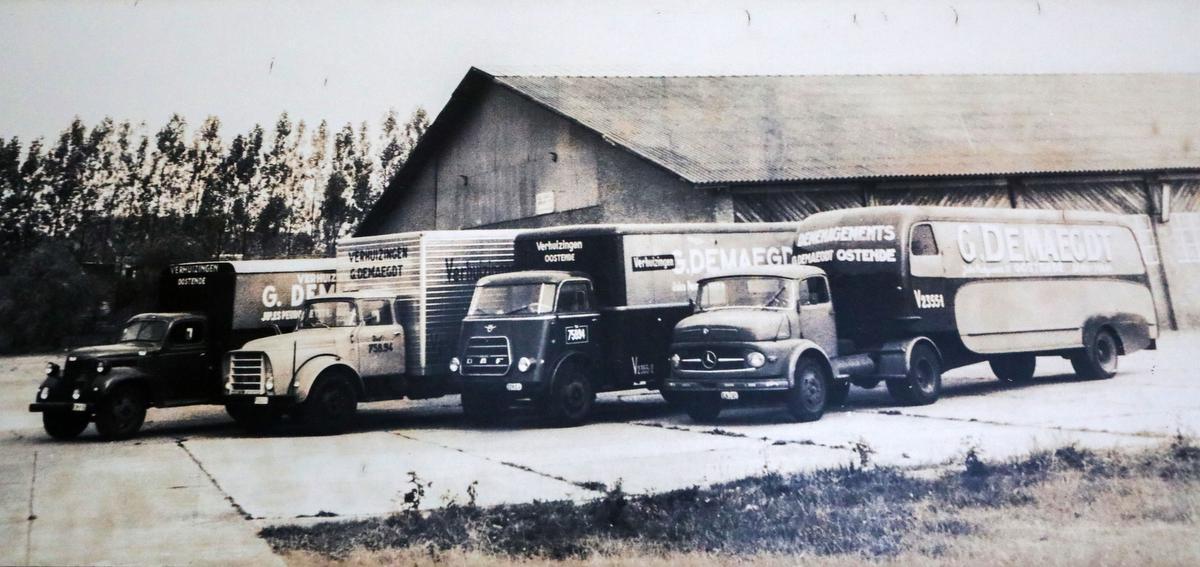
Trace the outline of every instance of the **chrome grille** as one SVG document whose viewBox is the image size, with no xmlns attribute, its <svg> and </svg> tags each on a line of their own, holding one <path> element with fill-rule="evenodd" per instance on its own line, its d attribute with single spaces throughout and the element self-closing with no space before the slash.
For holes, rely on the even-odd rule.
<svg viewBox="0 0 1200 567">
<path fill-rule="evenodd" d="M 267 372 L 267 367 L 264 354 L 257 352 L 249 352 L 247 353 L 231 353 L 229 365 L 229 382 L 232 386 L 231 394 L 265 394 L 265 384 Z"/>
<path fill-rule="evenodd" d="M 745 361 L 747 349 L 740 347 L 729 347 L 713 346 L 711 347 L 693 347 L 679 351 L 680 359 L 679 369 L 693 371 L 719 371 L 742 370 L 750 368 Z M 707 357 L 709 364 L 704 363 Z"/>
<path fill-rule="evenodd" d="M 464 354 L 463 365 L 463 374 L 469 376 L 501 376 L 507 373 L 512 362 L 510 344 L 507 337 L 471 337 L 468 341 Z"/>
</svg>

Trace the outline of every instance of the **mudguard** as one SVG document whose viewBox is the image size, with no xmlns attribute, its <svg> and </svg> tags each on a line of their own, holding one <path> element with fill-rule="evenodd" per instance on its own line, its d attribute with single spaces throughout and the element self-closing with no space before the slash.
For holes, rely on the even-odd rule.
<svg viewBox="0 0 1200 567">
<path fill-rule="evenodd" d="M 894 379 L 907 377 L 912 350 L 917 344 L 926 343 L 933 349 L 940 361 L 942 357 L 942 353 L 933 340 L 923 336 L 919 336 L 906 339 L 886 342 L 878 348 L 878 363 L 876 376 L 886 379 Z"/>
<path fill-rule="evenodd" d="M 801 357 L 807 354 L 815 355 L 820 360 L 828 374 L 836 380 L 837 376 L 832 366 L 832 364 L 826 352 L 818 345 L 814 342 L 806 339 L 799 339 L 793 347 L 789 356 L 787 375 L 789 387 L 794 387 L 794 377 L 796 368 Z"/>
<path fill-rule="evenodd" d="M 328 370 L 334 369 L 345 372 L 353 377 L 352 384 L 361 399 L 363 395 L 364 388 L 358 373 L 341 359 L 331 354 L 321 354 L 313 357 L 302 363 L 295 373 L 289 390 L 293 395 L 296 403 L 303 403 L 319 377 Z"/>
<path fill-rule="evenodd" d="M 150 375 L 145 374 L 133 368 L 123 367 L 115 367 L 98 379 L 93 381 L 92 386 L 94 388 L 93 399 L 98 400 L 105 396 L 116 387 L 131 384 L 135 384 L 142 388 L 152 404 L 156 405 L 162 402 L 162 393 L 155 391 Z"/>
<path fill-rule="evenodd" d="M 554 382 L 558 379 L 559 371 L 566 363 L 578 363 L 585 369 L 591 369 L 591 362 L 587 356 L 580 352 L 569 352 L 561 357 L 556 361 L 550 374 L 546 376 L 547 380 L 546 391 L 550 391 L 554 386 Z M 592 383 L 594 388 L 599 388 L 598 378 L 592 372 L 588 372 L 588 376 Z"/>
</svg>

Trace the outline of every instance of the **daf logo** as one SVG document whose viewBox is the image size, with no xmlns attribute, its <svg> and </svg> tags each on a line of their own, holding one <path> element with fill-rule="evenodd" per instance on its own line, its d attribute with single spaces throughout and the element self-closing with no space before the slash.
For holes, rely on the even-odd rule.
<svg viewBox="0 0 1200 567">
<path fill-rule="evenodd" d="M 704 368 L 710 370 L 716 367 L 718 362 L 718 358 L 716 354 L 712 351 L 705 351 L 702 358 L 702 364 Z"/>
<path fill-rule="evenodd" d="M 497 326 L 493 324 L 489 324 L 484 327 L 486 332 L 493 332 L 496 327 Z"/>
</svg>

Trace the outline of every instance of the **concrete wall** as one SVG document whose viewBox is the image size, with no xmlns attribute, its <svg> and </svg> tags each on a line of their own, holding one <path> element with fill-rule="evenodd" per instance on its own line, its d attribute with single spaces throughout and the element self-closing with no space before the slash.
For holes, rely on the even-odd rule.
<svg viewBox="0 0 1200 567">
<path fill-rule="evenodd" d="M 421 167 L 410 187 L 400 188 L 404 197 L 382 226 L 379 233 L 432 229 L 535 227 L 580 223 L 628 222 L 733 222 L 732 202 L 727 193 L 692 186 L 672 174 L 604 140 L 595 133 L 537 105 L 506 88 L 493 84 L 456 128 L 454 136 Z M 537 215 L 538 194 L 552 194 L 553 213 Z"/>
</svg>

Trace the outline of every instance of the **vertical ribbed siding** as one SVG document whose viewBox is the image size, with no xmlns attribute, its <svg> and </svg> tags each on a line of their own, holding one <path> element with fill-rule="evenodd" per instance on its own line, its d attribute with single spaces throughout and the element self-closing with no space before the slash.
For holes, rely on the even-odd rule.
<svg viewBox="0 0 1200 567">
<path fill-rule="evenodd" d="M 431 231 L 346 239 L 338 243 L 338 291 L 389 290 L 401 299 L 399 318 L 405 330 L 407 374 L 417 376 L 444 374 L 457 341 L 459 328 L 469 306 L 475 284 L 481 276 L 510 270 L 513 264 L 513 247 L 516 231 L 502 230 L 481 230 L 477 231 Z M 350 258 L 353 252 L 393 251 L 402 246 L 408 254 L 403 258 L 353 262 Z M 355 269 L 401 266 L 400 274 L 377 277 L 351 277 Z"/>
</svg>

